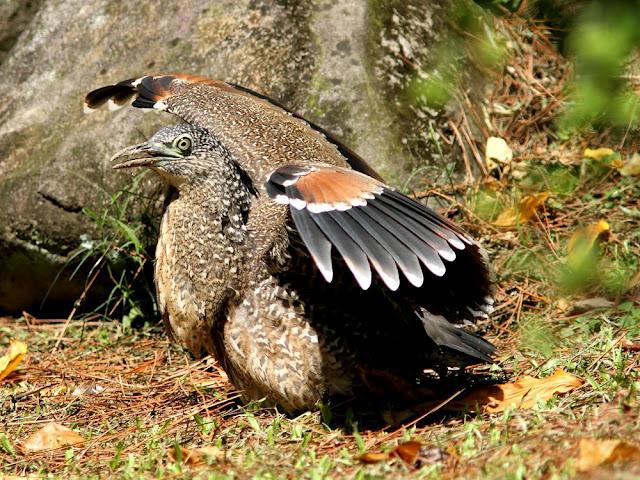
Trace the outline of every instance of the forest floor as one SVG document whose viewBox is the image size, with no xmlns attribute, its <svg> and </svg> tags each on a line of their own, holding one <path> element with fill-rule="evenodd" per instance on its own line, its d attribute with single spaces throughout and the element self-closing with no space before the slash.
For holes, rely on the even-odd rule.
<svg viewBox="0 0 640 480">
<path fill-rule="evenodd" d="M 605 131 L 562 139 L 552 133 L 554 113 L 561 106 L 562 81 L 553 78 L 544 86 L 536 72 L 537 58 L 550 62 L 545 39 L 534 35 L 498 82 L 488 112 L 487 134 L 503 138 L 514 153 L 490 164 L 469 150 L 465 163 L 493 173 L 455 184 L 436 186 L 426 182 L 413 193 L 420 197 L 434 194 L 447 201 L 441 211 L 465 227 L 490 251 L 498 274 L 495 313 L 480 326 L 485 336 L 497 346 L 496 365 L 488 369 L 511 385 L 518 380 L 525 391 L 514 404 L 500 405 L 500 397 L 478 408 L 446 408 L 469 391 L 434 400 L 434 407 L 416 411 L 413 420 L 383 416 L 392 426 L 371 428 L 349 418 L 336 427 L 330 408 L 292 418 L 256 405 L 241 406 L 225 375 L 212 360 L 196 362 L 168 341 L 160 325 L 148 324 L 135 329 L 122 322 L 102 320 L 42 320 L 26 314 L 18 319 L 0 317 L 0 349 L 6 348 L 11 337 L 26 343 L 29 351 L 16 370 L 0 382 L 0 475 L 21 477 L 64 476 L 86 478 L 407 478 L 640 478 L 640 315 L 639 304 L 640 196 L 638 147 L 629 137 Z M 46 450 L 35 448 L 33 434 L 52 421 L 75 431 L 75 445 Z M 527 403 L 523 399 L 534 389 L 525 376 L 549 380 L 559 371 L 576 379 L 573 386 Z M 63 442 L 66 431 L 53 436 Z"/>
</svg>

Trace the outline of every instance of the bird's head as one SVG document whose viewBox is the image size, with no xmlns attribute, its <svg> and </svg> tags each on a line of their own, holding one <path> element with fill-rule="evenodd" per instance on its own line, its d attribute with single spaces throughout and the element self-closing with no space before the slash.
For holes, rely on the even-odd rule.
<svg viewBox="0 0 640 480">
<path fill-rule="evenodd" d="M 218 173 L 224 166 L 224 162 L 228 160 L 229 154 L 225 147 L 203 128 L 187 124 L 181 124 L 173 126 L 164 127 L 158 131 L 146 142 L 125 148 L 114 155 L 111 160 L 114 169 L 141 167 L 148 167 L 155 171 L 173 186 L 179 187 L 185 184 L 201 180 L 209 175 Z"/>
</svg>

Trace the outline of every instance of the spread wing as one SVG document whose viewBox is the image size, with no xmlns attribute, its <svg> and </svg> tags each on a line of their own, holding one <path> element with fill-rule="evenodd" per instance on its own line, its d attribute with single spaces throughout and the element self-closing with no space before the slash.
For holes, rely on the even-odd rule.
<svg viewBox="0 0 640 480">
<path fill-rule="evenodd" d="M 328 132 L 268 97 L 244 87 L 223 82 L 205 77 L 182 74 L 168 74 L 133 78 L 96 89 L 87 94 L 85 98 L 85 111 L 89 112 L 108 104 L 110 109 L 117 109 L 130 104 L 138 108 L 153 109 L 170 112 L 189 123 L 199 125 L 212 131 L 216 130 L 216 122 L 222 121 L 219 110 L 214 111 L 215 107 L 224 104 L 232 105 L 236 112 L 226 112 L 227 118 L 245 108 L 260 108 L 279 116 L 283 119 L 296 119 L 309 136 L 316 137 L 321 141 L 327 141 L 334 146 L 352 168 L 379 180 L 382 178 L 360 157 Z"/>
<path fill-rule="evenodd" d="M 400 283 L 399 270 L 414 287 L 421 287 L 425 279 L 421 264 L 436 277 L 442 277 L 447 270 L 446 263 L 456 261 L 457 252 L 475 244 L 464 232 L 447 220 L 421 204 L 403 195 L 379 181 L 357 172 L 336 167 L 286 165 L 272 172 L 266 184 L 267 193 L 278 203 L 289 204 L 293 220 L 300 235 L 327 281 L 331 281 L 333 273 L 331 257 L 331 245 L 337 249 L 363 289 L 371 285 L 371 263 L 390 290 L 396 290 Z"/>
<path fill-rule="evenodd" d="M 485 251 L 456 225 L 425 206 L 377 180 L 355 171 L 326 165 L 307 166 L 287 165 L 273 171 L 266 182 L 266 193 L 276 202 L 288 205 L 297 231 L 325 279 L 330 282 L 333 277 L 332 248 L 336 249 L 362 289 L 368 289 L 373 281 L 373 269 L 391 291 L 399 290 L 404 278 L 410 285 L 405 285 L 398 294 L 406 299 L 411 298 L 429 336 L 438 343 L 487 361 L 494 348 L 491 344 L 453 325 L 466 319 L 485 315 L 491 308 L 492 278 Z"/>
</svg>

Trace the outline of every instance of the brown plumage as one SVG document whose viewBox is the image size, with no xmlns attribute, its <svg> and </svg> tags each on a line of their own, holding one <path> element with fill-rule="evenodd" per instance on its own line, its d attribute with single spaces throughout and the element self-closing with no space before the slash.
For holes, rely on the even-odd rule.
<svg viewBox="0 0 640 480">
<path fill-rule="evenodd" d="M 358 156 L 317 127 L 262 96 L 239 87 L 201 77 L 170 75 L 131 79 L 88 93 L 85 106 L 95 109 L 110 100 L 120 107 L 132 99 L 133 106 L 168 111 L 187 123 L 162 129 L 144 144 L 127 148 L 114 156 L 115 168 L 148 166 L 164 178 L 176 191 L 163 216 L 156 254 L 155 275 L 159 306 L 171 336 L 197 355 L 214 354 L 246 400 L 262 398 L 291 412 L 312 408 L 325 395 L 359 395 L 371 387 L 369 375 L 398 379 L 404 386 L 418 380 L 427 367 L 489 360 L 494 349 L 489 343 L 463 330 L 459 325 L 491 311 L 491 273 L 483 249 L 455 224 L 388 186 Z"/>
</svg>

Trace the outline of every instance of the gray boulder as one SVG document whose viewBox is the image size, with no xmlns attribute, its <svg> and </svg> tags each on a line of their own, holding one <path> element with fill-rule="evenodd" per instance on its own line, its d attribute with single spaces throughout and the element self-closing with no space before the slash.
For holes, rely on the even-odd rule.
<svg viewBox="0 0 640 480">
<path fill-rule="evenodd" d="M 113 152 L 149 134 L 173 120 L 164 115 L 129 109 L 82 114 L 82 98 L 88 90 L 133 76 L 174 71 L 196 73 L 242 84 L 272 97 L 339 136 L 393 182 L 408 168 L 430 161 L 433 136 L 445 129 L 448 107 L 436 110 L 418 106 L 406 96 L 406 88 L 420 70 L 426 76 L 430 65 L 435 65 L 439 41 L 458 34 L 449 25 L 449 1 L 411 1 L 367 2 L 363 0 L 301 1 L 198 0 L 122 2 L 118 0 L 44 0 L 33 2 L 7 2 L 0 9 L 0 74 L 0 199 L 0 312 L 16 313 L 24 310 L 47 315 L 67 313 L 85 287 L 87 271 L 82 270 L 72 277 L 74 253 L 84 245 L 98 242 L 103 232 L 83 209 L 99 212 L 110 204 L 112 194 L 130 183 L 131 177 L 110 170 L 108 160 Z M 141 182 L 144 201 L 135 200 L 129 216 L 135 218 L 151 207 L 151 217 L 158 218 L 162 203 L 162 188 L 151 174 Z M 112 287 L 106 275 L 95 282 L 86 300 L 96 301 Z"/>
</svg>

